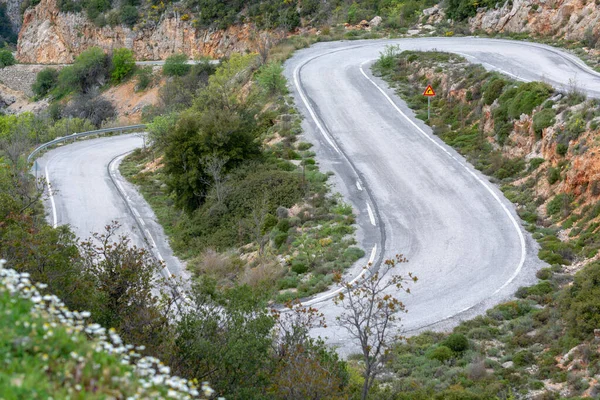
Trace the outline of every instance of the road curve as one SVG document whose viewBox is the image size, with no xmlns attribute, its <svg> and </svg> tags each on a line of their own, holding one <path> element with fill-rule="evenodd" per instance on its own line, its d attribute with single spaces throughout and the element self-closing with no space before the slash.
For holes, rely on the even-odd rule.
<svg viewBox="0 0 600 400">
<path fill-rule="evenodd" d="M 178 259 L 173 256 L 166 237 L 151 208 L 133 186 L 120 176 L 117 167 L 123 155 L 143 145 L 142 138 L 133 134 L 85 140 L 61 146 L 49 151 L 37 160 L 39 174 L 43 175 L 50 183 L 52 195 L 45 203 L 49 222 L 55 226 L 68 224 L 79 238 L 86 239 L 94 232 L 103 232 L 105 226 L 116 220 L 121 226 L 119 233 L 127 235 L 135 246 L 147 248 L 166 263 L 167 270 L 163 271 L 163 275 L 187 275 Z"/>
<path fill-rule="evenodd" d="M 427 126 L 414 118 L 413 114 L 385 83 L 371 75 L 369 67 L 386 45 L 397 44 L 404 50 L 440 50 L 458 53 L 491 69 L 496 69 L 522 80 L 543 80 L 559 88 L 579 87 L 593 97 L 600 97 L 600 77 L 572 56 L 546 46 L 501 40 L 470 38 L 421 38 L 411 39 L 321 43 L 297 52 L 284 66 L 297 106 L 306 118 L 303 124 L 307 139 L 313 143 L 322 169 L 333 170 L 335 187 L 352 203 L 358 215 L 358 240 L 367 253 L 364 262 L 371 258 L 376 262 L 402 251 L 409 259 L 408 269 L 420 277 L 410 296 L 404 296 L 409 312 L 403 320 L 405 332 L 411 333 L 428 328 L 444 329 L 452 326 L 460 319 L 473 316 L 511 295 L 517 287 L 535 282 L 535 271 L 543 265 L 537 258 L 537 244 L 522 228 L 513 207 L 493 185 L 458 154 L 435 137 Z M 39 159 L 40 168 L 58 192 L 47 205 L 51 222 L 55 214 L 57 224 L 70 224 L 78 236 L 85 237 L 113 220 L 121 222 L 126 233 L 139 245 L 145 243 L 140 228 L 109 175 L 109 163 L 121 154 L 141 146 L 141 140 L 131 135 L 81 141 L 52 150 Z M 170 249 L 152 212 L 141 196 L 115 173 L 124 193 L 145 224 L 173 274 L 181 273 L 181 266 L 171 259 Z M 329 319 L 329 328 L 314 332 L 329 338 L 328 342 L 339 346 L 343 355 L 357 349 L 345 332 L 333 323 L 339 311 L 324 295 L 317 298 L 316 305 Z M 362 265 L 358 264 L 348 274 L 355 277 Z"/>
<path fill-rule="evenodd" d="M 593 97 L 600 97 L 600 76 L 571 55 L 547 46 L 514 41 L 474 38 L 419 38 L 408 39 L 321 43 L 296 53 L 285 65 L 285 72 L 296 103 L 305 117 L 304 128 L 308 140 L 313 143 L 322 169 L 334 170 L 336 188 L 350 200 L 358 214 L 360 244 L 368 253 L 375 247 L 377 262 L 402 252 L 410 261 L 402 270 L 414 272 L 420 278 L 409 296 L 402 296 L 409 311 L 403 318 L 403 329 L 408 334 L 431 328 L 444 329 L 453 326 L 460 320 L 474 316 L 513 294 L 517 287 L 535 282 L 535 271 L 544 265 L 537 257 L 537 244 L 523 228 L 513 206 L 487 178 L 477 171 L 460 155 L 436 137 L 428 127 L 414 115 L 387 84 L 370 73 L 370 67 L 387 45 L 398 45 L 401 50 L 436 50 L 457 53 L 491 70 L 497 70 L 522 81 L 542 80 L 561 90 L 578 89 Z M 353 348 L 345 331 L 330 327 L 314 333 L 330 337 L 328 342 L 339 346 L 342 353 L 349 353 Z M 315 304 L 331 322 L 340 310 L 330 302 Z M 358 271 L 358 265 L 347 274 L 353 277 Z"/>
</svg>

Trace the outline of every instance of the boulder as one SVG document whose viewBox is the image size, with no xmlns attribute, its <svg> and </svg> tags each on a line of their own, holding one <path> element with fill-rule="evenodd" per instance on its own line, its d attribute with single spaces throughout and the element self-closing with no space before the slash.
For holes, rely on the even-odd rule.
<svg viewBox="0 0 600 400">
<path fill-rule="evenodd" d="M 376 27 L 380 25 L 382 21 L 382 18 L 379 16 L 375 16 L 369 23 L 370 26 L 372 27 Z"/>
</svg>

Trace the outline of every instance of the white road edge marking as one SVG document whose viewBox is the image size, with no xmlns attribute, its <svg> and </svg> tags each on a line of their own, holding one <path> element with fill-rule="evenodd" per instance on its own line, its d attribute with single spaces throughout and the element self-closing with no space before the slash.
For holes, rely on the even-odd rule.
<svg viewBox="0 0 600 400">
<path fill-rule="evenodd" d="M 57 215 L 55 202 L 50 182 L 49 173 L 46 165 L 45 168 L 46 181 L 49 194 L 49 197 L 51 204 L 53 219 L 53 228 L 57 228 Z"/>
<path fill-rule="evenodd" d="M 327 131 L 326 131 L 317 117 L 312 107 L 309 103 L 304 91 L 299 83 L 299 69 L 302 64 L 295 68 L 294 73 L 294 82 L 297 89 L 303 102 L 308 110 L 313 120 L 316 124 L 318 128 L 329 144 L 338 154 L 342 154 L 338 147 L 332 139 Z"/>
<path fill-rule="evenodd" d="M 481 179 L 472 171 L 455 157 L 447 150 L 424 131 L 402 111 L 400 109 L 381 87 L 375 82 L 365 73 L 363 67 L 365 64 L 374 60 L 368 60 L 360 64 L 360 70 L 363 76 L 380 91 L 387 100 L 396 110 L 400 114 L 426 138 L 436 146 L 442 150 L 461 166 L 485 188 L 494 198 L 500 205 L 512 223 L 520 239 L 521 251 L 521 255 L 519 263 L 513 274 L 502 286 L 492 293 L 492 296 L 495 295 L 511 283 L 518 275 L 521 271 L 525 261 L 526 253 L 526 246 L 524 237 L 519 225 L 514 217 L 492 188 Z M 462 312 L 468 310 L 471 306 L 461 311 Z"/>
<path fill-rule="evenodd" d="M 370 221 L 373 226 L 376 226 L 376 222 L 374 214 L 369 203 L 367 201 L 366 206 L 367 204 L 367 209 Z"/>
<path fill-rule="evenodd" d="M 310 306 L 317 303 L 327 300 L 334 297 L 341 292 L 347 288 L 345 287 L 341 287 L 330 293 L 324 295 L 302 303 L 300 306 Z M 372 249 L 370 257 L 367 266 L 362 269 L 361 273 L 356 276 L 353 280 L 348 283 L 353 286 L 358 280 L 364 276 L 373 262 L 375 258 L 377 251 L 377 244 Z"/>
</svg>

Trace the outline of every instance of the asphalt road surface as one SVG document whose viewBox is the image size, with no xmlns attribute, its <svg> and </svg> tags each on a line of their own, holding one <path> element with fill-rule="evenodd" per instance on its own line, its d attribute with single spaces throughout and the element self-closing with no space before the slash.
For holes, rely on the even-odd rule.
<svg viewBox="0 0 600 400">
<path fill-rule="evenodd" d="M 284 65 L 291 91 L 302 114 L 306 139 L 312 142 L 322 169 L 335 171 L 334 190 L 341 192 L 358 213 L 358 240 L 367 255 L 348 272 L 348 278 L 356 276 L 370 259 L 375 263 L 401 252 L 411 261 L 398 272 L 413 271 L 419 278 L 410 295 L 402 295 L 409 311 L 403 318 L 403 330 L 409 334 L 425 329 L 448 329 L 462 319 L 472 317 L 513 294 L 517 287 L 535 282 L 535 271 L 544 265 L 537 258 L 537 244 L 522 228 L 513 206 L 487 178 L 472 168 L 460 155 L 437 139 L 423 122 L 414 118 L 413 114 L 385 83 L 371 75 L 369 66 L 388 44 L 398 44 L 402 50 L 440 50 L 458 53 L 490 69 L 498 70 L 521 80 L 543 80 L 565 91 L 574 87 L 600 98 L 600 76 L 571 55 L 546 46 L 501 40 L 470 38 L 420 38 L 410 39 L 320 43 L 297 53 Z M 57 191 L 47 205 L 50 222 L 71 225 L 79 236 L 86 237 L 113 220 L 118 220 L 137 245 L 146 244 L 163 256 L 171 273 L 181 274 L 181 265 L 171 254 L 161 229 L 145 201 L 115 171 L 119 155 L 142 145 L 141 139 L 129 135 L 78 142 L 47 152 L 38 162 Z M 310 301 L 328 317 L 328 328 L 316 331 L 346 355 L 358 348 L 334 321 L 340 310 L 330 301 L 331 292 Z M 121 191 L 112 181 L 120 181 Z"/>
<path fill-rule="evenodd" d="M 432 134 L 431 129 L 418 119 L 382 80 L 372 76 L 369 68 L 388 44 L 398 45 L 401 50 L 437 50 L 457 53 L 489 69 L 497 70 L 523 81 L 543 80 L 562 90 L 577 88 L 600 98 L 600 75 L 592 71 L 572 56 L 549 47 L 512 41 L 472 38 L 420 38 L 412 39 L 321 43 L 296 53 L 284 66 L 296 103 L 305 117 L 304 129 L 307 140 L 313 143 L 322 169 L 335 171 L 335 188 L 351 201 L 358 215 L 359 239 L 367 254 L 362 264 L 374 253 L 375 264 L 398 253 L 404 254 L 410 261 L 397 272 L 413 272 L 420 280 L 411 287 L 412 295 L 399 295 L 409 310 L 403 317 L 403 331 L 409 334 L 428 329 L 447 329 L 511 296 L 518 287 L 535 282 L 535 271 L 544 265 L 537 257 L 537 244 L 522 227 L 513 206 L 489 180 L 473 168 L 456 152 Z M 327 316 L 330 326 L 315 333 L 329 337 L 328 342 L 339 346 L 342 354 L 357 349 L 346 332 L 333 324 L 340 310 L 329 301 L 313 303 Z M 348 277 L 356 276 L 362 265 L 358 264 L 348 273 Z"/>
<path fill-rule="evenodd" d="M 55 226 L 69 224 L 80 239 L 87 239 L 95 232 L 102 233 L 106 225 L 116 222 L 121 226 L 117 233 L 130 237 L 133 246 L 145 247 L 154 253 L 157 258 L 164 260 L 167 269 L 162 271 L 164 276 L 179 275 L 187 276 L 179 260 L 174 257 L 162 228 L 158 223 L 151 208 L 133 186 L 124 179 L 118 171 L 118 165 L 125 154 L 143 145 L 143 140 L 138 134 L 125 135 L 84 140 L 62 146 L 49 151 L 37 160 L 39 174 L 44 176 L 50 183 L 52 195 L 45 202 L 49 222 Z"/>
</svg>

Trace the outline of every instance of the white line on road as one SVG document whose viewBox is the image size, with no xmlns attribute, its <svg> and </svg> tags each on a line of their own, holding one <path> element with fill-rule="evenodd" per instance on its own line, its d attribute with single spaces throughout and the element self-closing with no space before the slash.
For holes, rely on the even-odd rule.
<svg viewBox="0 0 600 400">
<path fill-rule="evenodd" d="M 49 194 L 49 197 L 51 204 L 53 219 L 53 228 L 57 228 L 57 215 L 55 202 L 50 182 L 49 173 L 46 165 L 45 168 L 46 181 Z"/>
<path fill-rule="evenodd" d="M 463 168 L 473 177 L 489 192 L 502 208 L 512 223 L 519 237 L 521 248 L 521 255 L 519 263 L 511 277 L 500 287 L 492 294 L 492 296 L 498 293 L 512 282 L 519 274 L 524 264 L 526 255 L 526 250 L 525 239 L 518 223 L 512 214 L 491 187 L 486 183 L 470 169 L 461 162 L 445 148 L 423 130 L 403 112 L 400 109 L 384 90 L 365 73 L 363 67 L 367 62 L 371 62 L 373 60 L 369 60 L 362 63 L 359 68 L 363 76 L 380 91 L 387 100 L 396 110 L 400 114 L 426 138 L 445 153 Z"/>
<path fill-rule="evenodd" d="M 376 226 L 376 222 L 374 214 L 371 208 L 371 207 L 367 201 L 367 209 L 370 221 L 373 226 Z"/>
<path fill-rule="evenodd" d="M 362 191 L 363 189 L 359 181 L 356 181 L 356 185 L 359 191 Z"/>
<path fill-rule="evenodd" d="M 342 154 L 338 147 L 334 142 L 327 131 L 325 130 L 308 101 L 300 84 L 299 83 L 299 68 L 302 66 L 300 65 L 295 68 L 294 73 L 294 81 L 299 93 L 302 100 L 309 112 L 313 120 L 322 134 L 328 142 L 331 147 L 339 154 Z"/>
<path fill-rule="evenodd" d="M 346 287 L 340 287 L 334 291 L 308 301 L 302 302 L 302 306 L 310 306 L 317 303 L 327 300 L 334 297 L 338 294 L 344 290 L 347 290 Z M 371 266 L 375 258 L 377 251 L 377 244 L 372 249 L 370 257 L 367 266 L 363 267 L 362 271 L 351 281 L 348 283 L 353 286 L 359 279 L 369 271 L 369 266 Z"/>
</svg>

